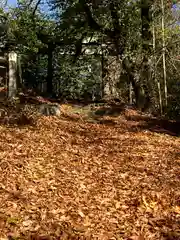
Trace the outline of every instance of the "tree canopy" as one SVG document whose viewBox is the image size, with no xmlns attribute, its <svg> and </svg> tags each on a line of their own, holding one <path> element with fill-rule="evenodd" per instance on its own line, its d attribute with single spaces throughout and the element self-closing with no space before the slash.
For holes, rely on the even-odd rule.
<svg viewBox="0 0 180 240">
<path fill-rule="evenodd" d="M 10 8 L 6 12 L 1 9 L 2 16 L 7 16 L 8 20 L 8 33 L 6 36 L 6 44 L 8 49 L 16 49 L 21 57 L 22 72 L 24 84 L 28 87 L 32 87 L 37 91 L 43 94 L 55 95 L 63 98 L 90 99 L 102 99 L 106 98 L 111 99 L 116 98 L 124 102 L 130 101 L 142 110 L 149 110 L 161 113 L 171 111 L 172 106 L 176 100 L 175 116 L 177 115 L 179 107 L 179 35 L 178 14 L 173 15 L 172 7 L 177 6 L 178 3 L 169 4 L 169 1 L 161 1 L 143 0 L 135 1 L 131 0 L 125 1 L 116 0 L 112 1 L 100 0 L 89 1 L 81 0 L 65 0 L 67 1 L 56 0 L 42 1 L 24 0 L 18 2 L 18 6 L 14 8 Z"/>
</svg>

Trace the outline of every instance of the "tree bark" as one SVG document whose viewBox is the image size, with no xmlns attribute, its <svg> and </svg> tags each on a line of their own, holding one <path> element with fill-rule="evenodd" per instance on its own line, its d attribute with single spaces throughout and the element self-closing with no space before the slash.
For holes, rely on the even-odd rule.
<svg viewBox="0 0 180 240">
<path fill-rule="evenodd" d="M 153 77 L 155 84 L 157 84 L 159 103 L 159 108 L 161 116 L 162 116 L 163 112 L 162 104 L 162 100 L 161 87 L 160 80 L 157 79 L 156 64 L 156 42 L 155 27 L 154 21 L 153 22 L 153 26 L 152 30 L 153 38 Z M 153 4 L 152 20 L 154 20 L 154 19 L 154 13 L 155 9 Z"/>
<path fill-rule="evenodd" d="M 162 19 L 161 25 L 162 23 L 162 51 L 163 67 L 163 71 L 164 85 L 164 89 L 165 103 L 165 107 L 167 107 L 167 81 L 166 66 L 166 51 L 165 36 L 165 31 L 164 16 L 165 15 L 164 8 L 164 0 L 161 0 L 161 4 L 162 16 L 161 21 Z"/>
<path fill-rule="evenodd" d="M 144 86 L 145 95 L 146 101 L 145 99 L 145 104 L 143 109 L 145 110 L 150 107 L 151 101 L 151 85 L 149 81 L 150 71 L 150 67 L 148 59 L 148 57 L 147 57 L 152 50 L 151 47 L 152 39 L 152 35 L 150 27 L 152 21 L 152 17 L 150 11 L 151 6 L 153 2 L 152 0 L 141 0 L 141 14 L 142 28 L 141 32 L 142 36 L 142 49 L 143 59 L 142 72 L 141 81 Z"/>
<path fill-rule="evenodd" d="M 131 105 L 133 102 L 133 93 L 132 82 L 130 82 L 129 85 L 129 104 Z"/>
<path fill-rule="evenodd" d="M 48 44 L 48 67 L 47 71 L 48 69 L 47 74 L 47 92 L 50 96 L 53 92 L 53 86 L 52 82 L 53 78 L 53 54 L 54 46 L 52 44 Z"/>
</svg>

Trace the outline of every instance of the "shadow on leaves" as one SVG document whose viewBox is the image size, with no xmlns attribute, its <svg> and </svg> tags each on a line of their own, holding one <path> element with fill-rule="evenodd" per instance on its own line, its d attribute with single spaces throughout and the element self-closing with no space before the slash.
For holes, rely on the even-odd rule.
<svg viewBox="0 0 180 240">
<path fill-rule="evenodd" d="M 173 136 L 180 136 L 180 121 L 172 121 L 164 119 L 158 119 L 150 117 L 142 116 L 126 116 L 126 120 L 139 122 L 138 127 L 139 130 L 148 130 L 152 132 L 161 133 L 167 134 Z"/>
</svg>

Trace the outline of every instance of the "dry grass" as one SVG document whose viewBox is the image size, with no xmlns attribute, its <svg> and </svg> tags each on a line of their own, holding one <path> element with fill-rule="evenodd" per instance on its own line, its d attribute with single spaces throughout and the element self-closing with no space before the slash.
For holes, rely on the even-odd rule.
<svg viewBox="0 0 180 240">
<path fill-rule="evenodd" d="M 165 240 L 180 239 L 179 221 L 180 221 L 179 183 L 180 139 L 172 136 L 144 131 L 132 131 L 139 126 L 137 122 L 127 121 L 122 115 L 115 118 L 107 118 L 100 124 L 87 122 L 80 116 L 76 114 L 70 114 L 70 107 L 64 106 L 64 116 L 60 119 L 49 117 L 40 118 L 36 126 L 10 127 L 0 124 L 0 239 L 97 239 L 125 239 L 142 234 L 145 239 L 160 239 Z M 105 124 L 113 120 L 113 125 Z"/>
</svg>

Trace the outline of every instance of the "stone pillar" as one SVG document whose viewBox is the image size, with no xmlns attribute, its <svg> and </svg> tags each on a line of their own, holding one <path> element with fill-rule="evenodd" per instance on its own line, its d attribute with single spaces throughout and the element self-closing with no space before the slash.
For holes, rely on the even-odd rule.
<svg viewBox="0 0 180 240">
<path fill-rule="evenodd" d="M 8 57 L 9 63 L 9 77 L 8 92 L 8 96 L 10 99 L 15 97 L 17 92 L 17 54 L 14 52 L 10 52 Z"/>
</svg>

